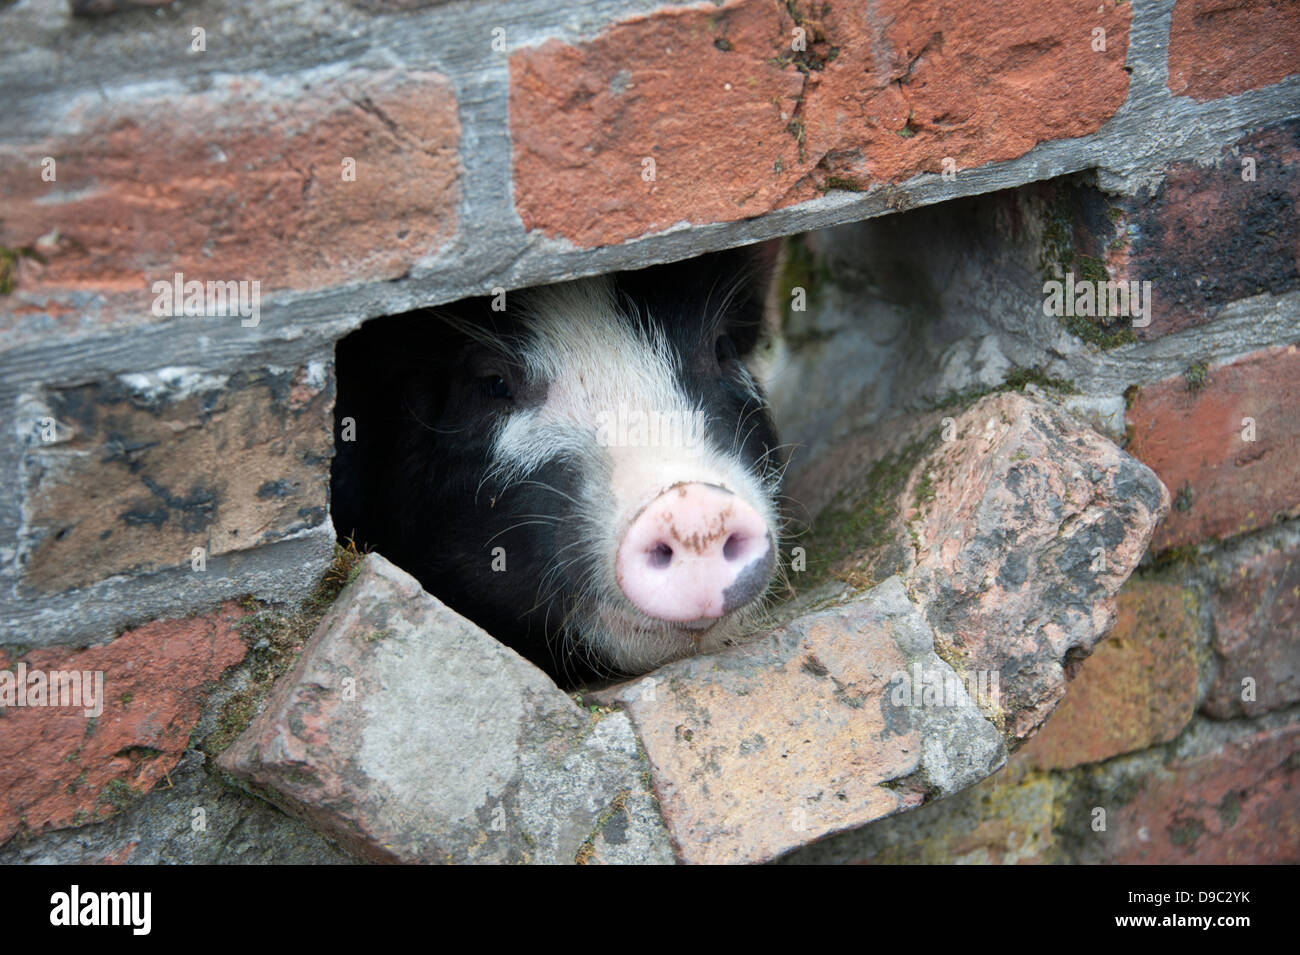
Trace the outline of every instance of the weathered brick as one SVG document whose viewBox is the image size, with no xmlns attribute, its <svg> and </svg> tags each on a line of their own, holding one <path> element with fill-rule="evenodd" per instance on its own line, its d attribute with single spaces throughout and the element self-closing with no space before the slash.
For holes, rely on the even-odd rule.
<svg viewBox="0 0 1300 955">
<path fill-rule="evenodd" d="M 129 100 L 97 91 L 68 99 L 56 111 L 51 134 L 39 143 L 0 146 L 0 246 L 36 253 L 18 256 L 12 294 L 0 298 L 0 344 L 11 344 L 56 331 L 60 336 L 161 320 L 152 314 L 152 282 L 171 279 L 176 272 L 198 281 L 260 281 L 262 295 L 281 289 L 303 291 L 360 281 L 394 279 L 443 246 L 455 232 L 459 177 L 457 106 L 448 81 L 436 72 L 356 71 L 322 82 L 237 76 L 215 79 L 202 91 L 135 92 Z M 42 159 L 55 159 L 56 182 L 42 180 Z M 344 181 L 344 159 L 355 159 L 355 181 Z"/>
<path fill-rule="evenodd" d="M 1056 408 L 1013 392 L 985 397 L 953 420 L 952 441 L 942 442 L 914 472 L 903 493 L 911 512 L 909 525 L 916 562 L 908 580 L 949 659 L 959 659 L 968 673 L 1000 672 L 1000 704 L 1009 737 L 1022 740 L 1032 735 L 1066 694 L 1064 661 L 1088 654 L 1115 623 L 1114 596 L 1145 554 L 1152 531 L 1169 506 L 1169 495 L 1150 470 Z"/>
<path fill-rule="evenodd" d="M 1212 538 L 1224 538 L 1267 525 L 1284 516 L 1300 515 L 1300 420 L 1294 412 L 1300 405 L 1300 345 L 1258 352 L 1232 364 L 1190 370 L 1187 377 L 1175 377 L 1141 388 L 1128 415 L 1131 431 L 1130 452 L 1150 466 L 1173 493 L 1173 509 L 1154 537 L 1153 546 L 1158 550 Z M 1250 424 L 1245 419 L 1253 419 L 1255 441 L 1245 440 Z"/>
<path fill-rule="evenodd" d="M 1300 203 L 1300 123 L 1299 119 L 1257 130 L 1222 148 L 1212 163 L 1174 162 L 1162 167 L 1159 186 L 1128 196 L 1111 196 L 1091 187 L 1072 188 L 1058 181 L 1022 190 L 1042 199 L 1044 212 L 1042 264 L 1056 279 L 1071 271 L 1077 279 L 1150 283 L 1149 309 L 1145 325 L 1134 326 L 1131 316 L 1088 318 L 1104 337 L 1126 333 L 1147 340 L 1210 322 L 1230 303 L 1259 294 L 1281 295 L 1300 289 L 1300 220 L 1294 212 Z"/>
<path fill-rule="evenodd" d="M 625 715 L 596 716 L 579 708 L 545 674 L 422 590 L 418 582 L 377 555 L 368 555 L 355 578 L 320 623 L 293 670 L 277 683 L 262 713 L 219 759 L 217 765 L 366 859 L 379 862 L 568 864 L 591 855 L 598 832 L 629 800 L 646 808 L 644 824 L 623 835 L 665 850 L 667 841 L 639 782 L 645 769 Z"/>
<path fill-rule="evenodd" d="M 1280 295 L 1300 288 L 1300 178 L 1300 120 L 1254 132 L 1222 150 L 1216 164 L 1174 163 L 1167 168 L 1159 190 L 1118 202 L 1125 211 L 1123 227 L 1133 229 L 1132 245 L 1118 253 L 1124 260 L 1122 278 L 1152 282 L 1152 324 L 1140 332 L 1142 338 L 1153 338 L 1210 321 L 1224 305 L 1239 299 L 1264 293 Z M 1244 160 L 1254 161 L 1254 180 L 1243 179 Z"/>
<path fill-rule="evenodd" d="M 555 40 L 511 55 L 510 109 L 517 207 L 526 227 L 588 247 L 609 244 L 681 223 L 731 222 L 797 203 L 831 188 L 863 189 L 942 169 L 947 156 L 961 169 L 1022 155 L 1040 142 L 1096 132 L 1124 101 L 1129 84 L 1124 67 L 1131 13 L 1127 5 L 1051 0 L 990 6 L 942 0 L 883 0 L 866 8 L 856 4 L 728 0 L 724 3 L 667 9 L 621 22 L 590 41 L 571 45 Z M 1106 30 L 1106 51 L 1092 51 L 1094 28 Z M 806 32 L 806 51 L 792 50 L 796 27 Z M 644 159 L 655 162 L 654 181 L 643 179 Z"/>
<path fill-rule="evenodd" d="M 23 463 L 27 518 L 20 539 L 24 566 L 20 586 L 26 593 L 53 593 L 115 576 L 190 565 L 194 547 L 204 548 L 208 558 L 258 546 L 324 523 L 327 514 L 333 390 L 326 365 L 313 365 L 299 370 L 265 370 L 218 377 L 189 369 L 172 369 L 47 391 L 38 405 L 25 406 L 33 415 L 43 412 L 58 422 L 59 442 L 44 444 L 33 427 Z"/>
<path fill-rule="evenodd" d="M 1294 796 L 1300 764 L 1300 725 L 1283 725 L 1217 741 L 1202 723 L 1182 738 L 1195 739 L 1184 752 L 1170 754 L 1165 746 L 1099 765 L 1049 773 L 1032 769 L 1027 747 L 1014 754 L 1003 771 L 962 793 L 801 850 L 790 861 L 947 864 L 958 863 L 1040 864 L 1065 863 L 1271 864 L 1300 862 L 1300 823 Z"/>
<path fill-rule="evenodd" d="M 1293 3 L 1283 0 L 1178 0 L 1172 12 L 1168 58 L 1168 87 L 1174 95 L 1186 95 L 1202 102 L 1270 85 L 1300 71 L 1300 18 Z"/>
<path fill-rule="evenodd" d="M 671 663 L 644 680 L 601 692 L 596 699 L 626 705 L 650 762 L 665 821 L 683 862 L 762 862 L 820 837 L 919 805 L 929 795 L 970 785 L 1001 764 L 1004 752 L 1000 736 L 964 693 L 951 699 L 928 698 L 915 678 L 957 681 L 957 675 L 933 653 L 933 636 L 895 577 L 850 603 L 804 616 L 764 637 L 734 649 Z"/>
<path fill-rule="evenodd" d="M 1219 672 L 1203 706 L 1206 712 L 1217 717 L 1254 716 L 1300 701 L 1300 552 L 1293 550 L 1259 553 L 1223 570 L 1212 598 L 1214 622 L 1213 646 L 1219 660 Z M 1252 679 L 1254 700 L 1243 700 L 1243 679 Z"/>
<path fill-rule="evenodd" d="M 98 671 L 103 674 L 102 713 L 87 717 L 84 708 L 48 705 L 0 707 L 0 843 L 20 831 L 35 832 L 81 824 L 111 815 L 137 794 L 148 791 L 176 765 L 200 716 L 205 686 L 243 658 L 247 650 L 236 629 L 242 612 L 232 603 L 204 616 L 154 622 L 126 632 L 106 645 L 80 650 L 52 648 L 16 653 L 0 651 L 0 669 L 15 672 L 24 663 L 27 672 Z"/>
<path fill-rule="evenodd" d="M 913 811 L 889 817 L 845 835 L 816 843 L 789 855 L 784 861 L 793 864 L 864 864 L 887 865 L 912 864 L 1036 864 L 1056 861 L 1053 829 L 1055 786 L 1053 780 L 1042 773 L 1025 780 L 1011 773 L 1012 765 L 969 789 L 942 800 L 933 801 Z"/>
<path fill-rule="evenodd" d="M 1197 700 L 1197 625 L 1193 595 L 1185 588 L 1132 577 L 1119 594 L 1117 621 L 1112 633 L 1083 664 L 1067 688 L 1065 697 L 1043 729 L 1017 755 L 1017 759 L 1034 769 L 1060 769 L 1096 762 L 1174 739 L 1194 716 Z"/>
<path fill-rule="evenodd" d="M 1226 744 L 1217 752 L 1173 760 L 1142 775 L 1133 799 L 1109 812 L 1106 832 L 1099 837 L 1103 844 L 1101 861 L 1119 864 L 1141 863 L 1156 864 L 1275 864 L 1300 862 L 1300 815 L 1296 811 L 1296 791 L 1300 784 L 1300 724 L 1259 732 L 1246 741 Z"/>
</svg>

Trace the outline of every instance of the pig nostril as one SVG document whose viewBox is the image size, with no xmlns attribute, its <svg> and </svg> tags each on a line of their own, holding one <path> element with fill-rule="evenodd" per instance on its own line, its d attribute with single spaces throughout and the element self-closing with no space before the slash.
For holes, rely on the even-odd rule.
<svg viewBox="0 0 1300 955">
<path fill-rule="evenodd" d="M 672 548 L 665 543 L 661 542 L 654 548 L 649 551 L 649 560 L 650 566 L 656 569 L 662 569 L 668 567 L 672 561 L 673 553 Z"/>
<path fill-rule="evenodd" d="M 617 586 L 636 610 L 653 619 L 679 624 L 693 630 L 703 629 L 703 622 L 718 620 L 758 598 L 767 587 L 776 565 L 772 530 L 755 507 L 728 490 L 697 482 L 674 486 L 663 492 L 631 519 L 618 542 L 614 557 Z"/>
</svg>

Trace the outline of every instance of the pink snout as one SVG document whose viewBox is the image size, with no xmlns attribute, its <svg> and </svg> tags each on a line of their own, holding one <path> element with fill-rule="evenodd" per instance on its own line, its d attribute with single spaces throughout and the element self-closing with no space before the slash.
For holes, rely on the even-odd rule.
<svg viewBox="0 0 1300 955">
<path fill-rule="evenodd" d="M 637 609 L 653 618 L 669 622 L 705 624 L 753 601 L 766 589 L 774 561 L 772 539 L 764 518 L 742 498 L 718 486 L 687 482 L 674 486 L 652 501 L 630 524 L 618 546 L 615 569 L 620 589 Z"/>
</svg>

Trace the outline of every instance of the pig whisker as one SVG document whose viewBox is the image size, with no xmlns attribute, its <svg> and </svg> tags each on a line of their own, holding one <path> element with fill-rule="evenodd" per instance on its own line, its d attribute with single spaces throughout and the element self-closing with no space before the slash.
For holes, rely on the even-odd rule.
<svg viewBox="0 0 1300 955">
<path fill-rule="evenodd" d="M 544 604 L 549 605 L 560 589 L 559 576 L 564 570 L 583 559 L 581 555 L 564 562 L 551 561 L 539 584 L 537 601 L 528 612 L 532 613 Z M 553 583 L 554 585 L 548 592 L 543 593 L 544 588 Z"/>
<path fill-rule="evenodd" d="M 560 650 L 562 655 L 560 659 L 561 665 L 566 676 L 570 673 L 569 665 L 572 661 L 577 663 L 579 673 L 584 667 L 598 679 L 614 678 L 617 674 L 589 644 L 574 625 L 574 619 L 580 610 L 576 606 L 567 613 L 560 625 L 561 643 Z M 549 622 L 549 606 L 546 616 Z"/>
<path fill-rule="evenodd" d="M 551 491 L 563 497 L 576 505 L 580 504 L 575 498 L 553 486 L 536 480 L 526 480 L 516 482 L 512 486 L 534 486 Z"/>
<path fill-rule="evenodd" d="M 803 447 L 802 442 L 789 442 L 767 447 L 760 459 L 760 463 L 770 460 L 773 455 L 786 449 L 797 449 Z M 784 462 L 777 463 L 783 477 L 785 472 L 793 459 L 793 455 L 789 455 Z"/>
<path fill-rule="evenodd" d="M 463 433 L 469 428 L 445 429 L 436 428 L 426 422 L 410 407 L 409 403 L 404 403 L 404 408 L 410 420 L 423 429 L 434 434 L 443 435 L 453 435 Z"/>
<path fill-rule="evenodd" d="M 741 446 L 739 438 L 740 430 L 753 414 L 763 411 L 765 407 L 763 403 L 752 398 L 749 398 L 743 407 L 749 407 L 751 403 L 755 406 L 747 412 L 738 420 L 733 438 L 732 453 L 737 452 Z M 745 438 L 748 440 L 748 433 Z"/>
<path fill-rule="evenodd" d="M 528 520 L 517 522 L 489 537 L 483 546 L 490 544 L 499 537 L 505 534 L 522 527 L 533 525 L 554 525 L 557 521 L 551 518 L 547 518 L 539 520 Z"/>
<path fill-rule="evenodd" d="M 745 287 L 748 277 L 742 273 L 734 275 L 724 291 L 724 295 L 717 308 L 713 309 L 709 324 L 717 325 L 726 314 L 739 292 Z M 710 313 L 709 304 L 717 287 L 719 276 L 715 277 L 707 297 L 704 310 L 706 314 Z"/>
<path fill-rule="evenodd" d="M 763 422 L 759 421 L 754 424 L 746 434 L 744 441 L 747 442 L 753 433 Z M 738 445 L 736 450 L 738 451 L 739 445 Z"/>
<path fill-rule="evenodd" d="M 440 320 L 470 340 L 500 355 L 512 358 L 515 352 L 515 343 L 494 329 L 486 328 L 476 322 L 444 313 L 435 316 Z"/>
<path fill-rule="evenodd" d="M 807 521 L 800 521 L 796 524 L 795 518 L 787 518 L 781 529 L 781 536 L 783 541 L 789 543 L 795 542 L 810 532 L 812 524 Z"/>
</svg>

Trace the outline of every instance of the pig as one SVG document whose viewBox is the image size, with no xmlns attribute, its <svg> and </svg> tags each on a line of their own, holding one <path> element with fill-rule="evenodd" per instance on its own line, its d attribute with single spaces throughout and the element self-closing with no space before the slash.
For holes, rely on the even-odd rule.
<svg viewBox="0 0 1300 955">
<path fill-rule="evenodd" d="M 667 661 L 731 644 L 761 620 L 780 561 L 780 490 L 785 461 L 764 391 L 750 365 L 762 336 L 771 253 L 740 250 L 703 256 L 693 260 L 510 293 L 454 306 L 368 322 L 341 343 L 337 352 L 336 448 L 331 509 L 336 532 L 378 552 L 419 579 L 424 588 L 568 686 L 647 672 Z"/>
</svg>

